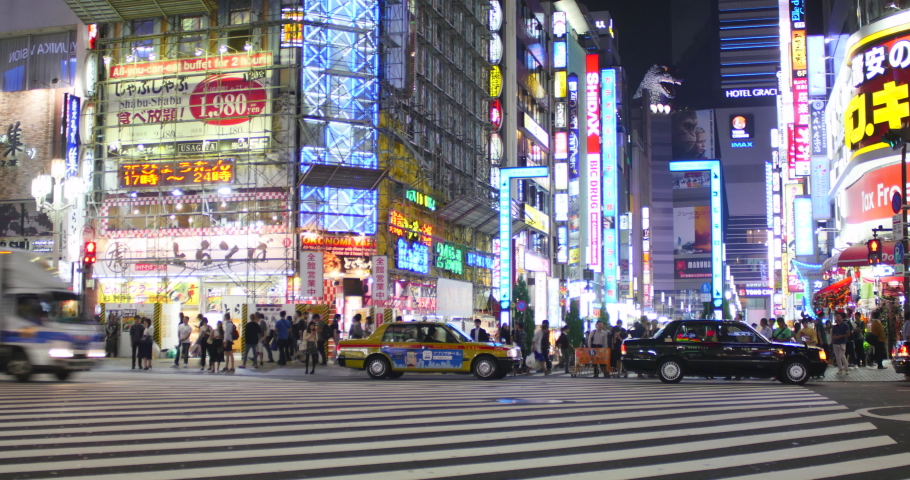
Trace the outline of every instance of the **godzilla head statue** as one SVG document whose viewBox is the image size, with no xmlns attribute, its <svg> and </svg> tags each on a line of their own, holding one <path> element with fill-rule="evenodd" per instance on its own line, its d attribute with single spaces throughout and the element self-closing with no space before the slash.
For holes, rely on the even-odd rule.
<svg viewBox="0 0 910 480">
<path fill-rule="evenodd" d="M 646 73 L 633 98 L 637 99 L 642 97 L 642 90 L 647 89 L 650 94 L 649 104 L 667 104 L 669 100 L 676 97 L 675 86 L 681 84 L 682 80 L 675 77 L 671 72 L 670 67 L 662 65 L 653 65 Z"/>
</svg>

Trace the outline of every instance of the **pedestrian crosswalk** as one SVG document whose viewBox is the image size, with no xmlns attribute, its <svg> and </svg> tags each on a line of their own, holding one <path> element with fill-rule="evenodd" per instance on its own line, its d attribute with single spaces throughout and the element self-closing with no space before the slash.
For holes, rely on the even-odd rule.
<svg viewBox="0 0 910 480">
<path fill-rule="evenodd" d="M 810 479 L 867 475 L 875 479 L 905 478 L 910 454 L 861 416 L 805 388 L 761 384 L 649 384 L 564 378 L 512 378 L 495 382 L 439 377 L 402 381 L 288 382 L 235 378 L 150 378 L 137 380 L 57 384 L 3 384 L 0 390 L 0 479 L 154 479 L 261 478 L 410 479 L 443 478 L 502 479 L 525 478 L 612 479 L 663 478 Z"/>
</svg>

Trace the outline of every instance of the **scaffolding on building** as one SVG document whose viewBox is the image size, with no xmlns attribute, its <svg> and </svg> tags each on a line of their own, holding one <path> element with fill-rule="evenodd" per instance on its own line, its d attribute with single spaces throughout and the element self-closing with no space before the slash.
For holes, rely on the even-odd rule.
<svg viewBox="0 0 910 480">
<path fill-rule="evenodd" d="M 283 14 L 273 9 L 269 11 L 223 11 L 214 16 L 206 12 L 150 20 L 160 33 L 140 34 L 137 21 L 103 25 L 95 54 L 106 67 L 95 85 L 92 101 L 97 118 L 93 137 L 96 142 L 87 149 L 94 165 L 86 212 L 102 248 L 95 274 L 104 280 L 119 281 L 125 290 L 129 281 L 157 276 L 161 292 L 167 294 L 176 279 L 203 277 L 241 288 L 253 303 L 290 303 L 295 297 L 287 278 L 296 270 L 296 224 L 293 201 L 298 141 L 294 127 L 298 95 L 295 50 L 280 48 L 288 35 Z"/>
</svg>

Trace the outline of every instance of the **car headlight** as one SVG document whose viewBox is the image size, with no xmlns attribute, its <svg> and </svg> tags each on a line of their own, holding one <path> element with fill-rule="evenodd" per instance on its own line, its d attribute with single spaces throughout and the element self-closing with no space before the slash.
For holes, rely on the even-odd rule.
<svg viewBox="0 0 910 480">
<path fill-rule="evenodd" d="M 106 354 L 104 350 L 89 350 L 88 354 L 86 355 L 90 358 L 102 358 L 106 356 Z"/>
<path fill-rule="evenodd" d="M 71 358 L 75 355 L 72 349 L 60 348 L 53 348 L 48 351 L 48 355 L 53 358 Z"/>
<path fill-rule="evenodd" d="M 521 349 L 518 347 L 512 347 L 508 352 L 508 357 L 514 359 L 520 359 L 521 357 Z"/>
<path fill-rule="evenodd" d="M 827 355 L 825 351 L 823 350 L 819 350 L 819 359 L 823 361 L 827 361 Z"/>
</svg>

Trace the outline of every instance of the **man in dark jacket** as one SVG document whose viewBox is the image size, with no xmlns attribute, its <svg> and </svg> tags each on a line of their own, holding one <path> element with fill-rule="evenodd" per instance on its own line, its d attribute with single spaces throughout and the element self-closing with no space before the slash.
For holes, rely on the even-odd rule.
<svg viewBox="0 0 910 480">
<path fill-rule="evenodd" d="M 145 327 L 137 316 L 129 330 L 130 334 L 132 359 L 132 369 L 136 369 L 137 354 L 141 339 L 145 331 Z"/>
<path fill-rule="evenodd" d="M 561 356 L 561 362 L 556 367 L 564 366 L 565 369 L 565 373 L 569 373 L 570 355 L 571 347 L 568 336 L 570 328 L 567 324 L 561 328 L 561 333 L 555 343 L 556 347 L 559 348 Z"/>
<path fill-rule="evenodd" d="M 118 353 L 118 342 L 120 334 L 120 329 L 119 320 L 116 316 L 110 315 L 105 329 L 106 335 L 106 357 L 110 358 L 117 357 Z"/>
<path fill-rule="evenodd" d="M 473 341 L 478 342 L 489 342 L 489 336 L 485 329 L 481 328 L 481 319 L 475 319 L 475 328 L 471 332 L 471 337 Z"/>
</svg>

